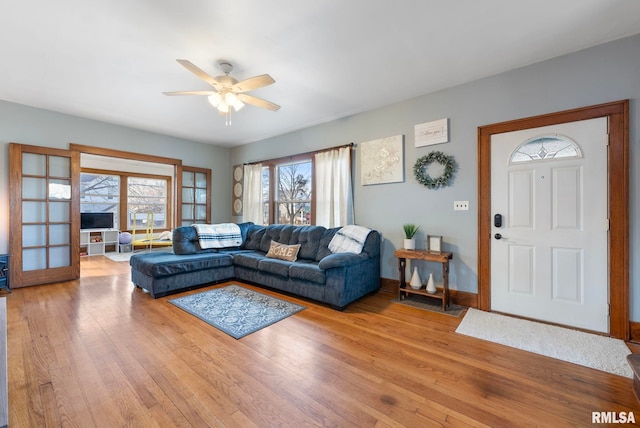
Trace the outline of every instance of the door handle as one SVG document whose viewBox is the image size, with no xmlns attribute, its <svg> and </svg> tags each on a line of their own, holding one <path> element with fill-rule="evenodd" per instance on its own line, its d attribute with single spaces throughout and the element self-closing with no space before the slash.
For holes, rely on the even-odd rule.
<svg viewBox="0 0 640 428">
<path fill-rule="evenodd" d="M 494 238 L 498 240 L 503 239 L 507 239 L 500 234 L 501 233 L 496 233 L 494 236 Z"/>
</svg>

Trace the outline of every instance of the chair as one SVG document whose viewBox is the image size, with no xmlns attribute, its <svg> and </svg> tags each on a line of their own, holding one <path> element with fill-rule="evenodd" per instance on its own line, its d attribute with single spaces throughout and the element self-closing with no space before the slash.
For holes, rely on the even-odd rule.
<svg viewBox="0 0 640 428">
<path fill-rule="evenodd" d="M 137 228 L 136 230 L 137 223 L 136 219 L 137 213 L 134 212 L 132 235 L 132 250 L 135 251 L 135 246 L 145 246 L 146 251 L 150 251 L 154 245 L 157 247 L 172 247 L 172 240 L 164 240 L 156 239 L 154 235 L 154 213 L 146 213 L 146 219 L 145 232 L 143 237 L 138 238 L 136 234 Z"/>
</svg>

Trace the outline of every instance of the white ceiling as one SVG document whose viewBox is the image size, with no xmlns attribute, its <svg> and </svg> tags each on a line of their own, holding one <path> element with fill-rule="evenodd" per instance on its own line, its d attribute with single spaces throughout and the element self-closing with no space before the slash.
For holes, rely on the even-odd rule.
<svg viewBox="0 0 640 428">
<path fill-rule="evenodd" d="M 640 32 L 640 1 L 634 0 L 291 0 L 105 0 L 101 1 L 73 0 L 5 0 L 0 5 L 0 99 L 188 139 L 230 147 L 266 138 L 386 105 Z M 232 115 L 231 127 L 208 103 L 206 97 L 166 97 L 162 91 L 205 90 L 211 87 L 174 61 L 179 58 L 189 60 L 212 75 L 222 74 L 215 63 L 225 58 L 235 65 L 232 75 L 240 80 L 264 73 L 270 74 L 277 83 L 250 93 L 283 106 L 278 113 L 249 106 Z"/>
</svg>

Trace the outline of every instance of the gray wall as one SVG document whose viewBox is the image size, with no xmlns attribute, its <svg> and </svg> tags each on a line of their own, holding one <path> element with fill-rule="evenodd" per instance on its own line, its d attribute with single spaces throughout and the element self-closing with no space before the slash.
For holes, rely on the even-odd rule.
<svg viewBox="0 0 640 428">
<path fill-rule="evenodd" d="M 393 255 L 394 250 L 402 247 L 402 224 L 411 222 L 420 225 L 425 233 L 443 235 L 445 250 L 455 253 L 451 271 L 451 288 L 477 293 L 477 127 L 484 125 L 563 110 L 625 99 L 631 99 L 630 147 L 631 187 L 630 213 L 631 223 L 631 319 L 640 322 L 640 271 L 636 263 L 640 241 L 637 218 L 640 213 L 638 196 L 637 173 L 640 157 L 638 150 L 638 117 L 637 100 L 640 96 L 640 36 L 634 36 L 469 83 L 321 125 L 232 149 L 231 163 L 250 162 L 325 148 L 350 142 L 360 142 L 401 134 L 405 135 L 405 179 L 403 183 L 366 186 L 360 185 L 360 153 L 356 147 L 354 195 L 356 223 L 379 229 L 385 238 L 382 256 L 382 277 L 398 279 L 397 262 Z M 432 150 L 440 150 L 455 157 L 460 168 L 451 187 L 438 190 L 430 190 L 416 182 L 411 169 L 416 160 Z M 417 148 L 414 144 L 414 125 L 449 117 L 450 143 Z M 453 211 L 454 200 L 469 200 L 470 211 Z M 437 265 L 421 265 L 422 277 L 427 270 L 436 271 Z M 424 232 L 417 246 L 425 248 Z"/>
<path fill-rule="evenodd" d="M 212 204 L 212 219 L 216 222 L 229 221 L 231 193 L 231 172 L 228 149 L 123 127 L 12 103 L 0 101 L 0 202 L 0 254 L 7 252 L 9 231 L 8 162 L 8 142 L 32 145 L 68 149 L 71 143 L 181 159 L 184 165 L 212 168 L 212 194 L 223 203 Z"/>
<path fill-rule="evenodd" d="M 640 212 L 636 171 L 640 165 L 640 154 L 637 149 L 639 116 L 636 99 L 640 98 L 640 36 L 634 36 L 438 92 L 422 96 L 403 102 L 230 150 L 0 101 L 0 201 L 4 201 L 0 208 L 0 254 L 7 251 L 9 227 L 8 212 L 8 142 L 63 148 L 72 143 L 178 158 L 187 165 L 212 168 L 213 172 L 213 197 L 212 217 L 214 222 L 228 221 L 230 217 L 231 165 L 310 151 L 351 142 L 356 143 L 399 134 L 405 135 L 405 179 L 403 183 L 369 186 L 360 185 L 359 152 L 356 147 L 354 195 L 357 223 L 370 226 L 382 232 L 386 239 L 383 245 L 382 277 L 398 278 L 393 250 L 402 246 L 402 223 L 415 222 L 427 233 L 444 235 L 445 250 L 455 252 L 451 277 L 452 289 L 477 292 L 477 126 L 628 98 L 631 102 L 630 145 L 631 193 L 631 319 L 640 322 L 640 269 L 636 263 L 640 241 L 637 217 Z M 414 161 L 432 150 L 441 150 L 457 159 L 459 170 L 452 186 L 444 189 L 430 190 L 418 184 L 413 177 L 412 168 Z M 450 118 L 450 143 L 430 147 L 414 148 L 413 125 L 442 118 Z M 469 200 L 470 211 L 453 211 L 453 200 Z M 424 249 L 424 233 L 418 245 Z M 423 265 L 423 271 L 433 267 Z"/>
</svg>

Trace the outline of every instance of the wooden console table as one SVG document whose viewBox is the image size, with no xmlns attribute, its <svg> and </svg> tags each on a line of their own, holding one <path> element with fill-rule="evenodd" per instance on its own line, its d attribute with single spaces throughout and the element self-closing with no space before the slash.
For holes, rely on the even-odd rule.
<svg viewBox="0 0 640 428">
<path fill-rule="evenodd" d="M 400 285 L 398 291 L 398 298 L 402 299 L 411 294 L 416 294 L 438 299 L 442 301 L 443 311 L 449 307 L 449 287 L 448 283 L 449 263 L 453 256 L 451 252 L 435 252 L 420 250 L 410 250 L 400 249 L 395 251 L 394 255 L 398 258 L 398 266 L 400 277 Z M 423 260 L 431 262 L 441 263 L 442 267 L 442 271 L 443 283 L 442 290 L 439 290 L 435 293 L 427 293 L 426 289 L 422 288 L 415 290 L 407 286 L 405 275 L 406 263 L 407 259 Z"/>
</svg>

